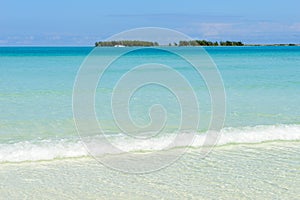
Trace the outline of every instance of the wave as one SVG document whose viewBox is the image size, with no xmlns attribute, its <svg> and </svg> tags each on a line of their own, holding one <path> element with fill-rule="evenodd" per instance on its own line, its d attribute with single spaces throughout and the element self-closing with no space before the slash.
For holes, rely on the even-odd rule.
<svg viewBox="0 0 300 200">
<path fill-rule="evenodd" d="M 101 138 L 100 136 L 95 136 L 85 141 L 85 143 L 79 139 L 53 139 L 34 141 L 25 141 L 14 143 L 6 143 L 0 144 L 0 163 L 11 162 L 40 161 L 69 158 L 89 157 L 90 155 L 85 145 L 91 147 L 91 145 L 98 145 Z M 276 141 L 280 140 L 285 141 L 294 141 L 300 140 L 300 125 L 259 125 L 261 126 L 233 128 L 225 128 L 221 130 L 221 135 L 217 144 L 218 146 L 230 144 L 251 143 L 260 143 L 270 141 Z M 110 142 L 124 151 L 150 151 L 163 149 L 173 142 L 173 141 L 176 136 L 175 134 L 170 134 L 163 137 L 153 138 L 145 140 L 133 140 L 124 138 L 119 136 L 109 138 Z M 193 142 L 190 146 L 195 148 L 203 146 L 207 134 L 196 134 L 194 138 Z M 175 144 L 178 148 L 185 142 Z M 185 133 L 189 135 L 193 133 Z"/>
</svg>

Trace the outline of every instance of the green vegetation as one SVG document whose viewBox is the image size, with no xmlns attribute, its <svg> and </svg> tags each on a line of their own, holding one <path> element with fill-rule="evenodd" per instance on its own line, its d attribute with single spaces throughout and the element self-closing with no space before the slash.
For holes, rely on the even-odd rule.
<svg viewBox="0 0 300 200">
<path fill-rule="evenodd" d="M 208 41 L 204 40 L 193 40 L 189 41 L 181 41 L 179 42 L 179 46 L 244 46 L 244 44 L 243 43 L 239 41 L 240 42 L 232 41 L 228 41 L 224 42 L 222 41 L 218 43 L 217 41 L 215 42 Z"/>
<path fill-rule="evenodd" d="M 247 44 L 247 46 L 300 46 L 300 44 L 296 44 L 291 43 L 287 44 Z"/>
<path fill-rule="evenodd" d="M 179 46 L 217 46 L 219 45 L 218 42 L 212 43 L 214 42 L 203 40 L 193 40 L 189 41 L 181 41 L 179 42 Z"/>
<path fill-rule="evenodd" d="M 223 46 L 244 46 L 244 44 L 242 42 L 238 41 L 239 42 L 234 41 L 230 41 L 222 42 L 221 40 L 220 45 Z"/>
<path fill-rule="evenodd" d="M 286 44 L 245 44 L 240 41 L 221 41 L 219 42 L 215 41 L 215 42 L 204 40 L 190 40 L 186 41 L 182 41 L 170 43 L 166 45 L 161 45 L 164 46 L 300 46 L 300 44 L 292 44 L 294 43 Z M 156 42 L 143 41 L 137 40 L 123 40 L 121 41 L 104 41 L 96 42 L 95 45 L 97 47 L 107 47 L 122 46 L 126 46 L 130 47 L 135 46 L 145 46 L 143 47 L 159 46 L 160 44 Z"/>
<path fill-rule="evenodd" d="M 104 41 L 96 42 L 95 45 L 97 47 L 112 47 L 120 45 L 125 46 L 156 46 L 160 45 L 156 42 L 143 41 L 135 40 L 124 40 L 122 41 Z"/>
</svg>

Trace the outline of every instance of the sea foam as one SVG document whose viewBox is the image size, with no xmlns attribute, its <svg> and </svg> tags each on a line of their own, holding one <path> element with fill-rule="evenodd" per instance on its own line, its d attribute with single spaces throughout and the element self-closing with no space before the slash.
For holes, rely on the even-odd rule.
<svg viewBox="0 0 300 200">
<path fill-rule="evenodd" d="M 95 136 L 88 139 L 53 139 L 34 141 L 25 141 L 14 143 L 4 143 L 0 144 L 0 162 L 14 162 L 37 161 L 70 158 L 86 157 L 90 156 L 88 147 L 92 145 L 99 145 L 104 138 L 99 136 Z M 259 125 L 261 126 L 233 128 L 225 128 L 221 130 L 219 138 L 216 145 L 219 146 L 231 144 L 237 144 L 246 143 L 246 144 L 267 142 L 268 141 L 295 141 L 300 140 L 300 125 Z M 110 137 L 108 140 L 116 147 L 125 152 L 136 151 L 155 151 L 168 148 L 169 147 L 176 147 L 185 146 L 185 141 L 174 143 L 174 138 L 178 135 L 172 134 L 164 136 L 141 140 L 135 140 L 126 138 L 119 135 L 115 137 Z M 207 137 L 207 134 L 182 133 L 181 138 L 186 134 L 194 134 L 193 142 L 188 146 L 197 148 L 203 146 L 204 142 Z M 106 153 L 112 153 L 107 149 L 101 149 L 101 152 Z"/>
</svg>

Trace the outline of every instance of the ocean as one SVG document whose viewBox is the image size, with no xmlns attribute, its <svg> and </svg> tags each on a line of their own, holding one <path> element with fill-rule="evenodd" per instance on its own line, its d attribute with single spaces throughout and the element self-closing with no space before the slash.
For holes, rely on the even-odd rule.
<svg viewBox="0 0 300 200">
<path fill-rule="evenodd" d="M 81 131 L 74 119 L 74 93 L 80 70 L 84 65 L 94 48 L 90 47 L 0 47 L 0 176 L 2 180 L 0 190 L 0 199 L 73 199 L 172 199 L 176 198 L 195 199 L 300 199 L 300 193 L 300 100 L 300 47 L 295 46 L 287 47 L 248 47 L 208 47 L 204 48 L 217 67 L 225 92 L 225 98 L 215 100 L 225 102 L 224 122 L 212 149 L 205 157 L 199 156 L 211 122 L 212 108 L 212 100 L 208 85 L 192 66 L 181 58 L 166 51 L 175 51 L 197 58 L 200 47 L 167 47 L 164 51 L 151 48 L 142 48 L 114 61 L 95 85 L 94 98 L 95 115 L 102 131 Z M 95 156 L 91 145 L 103 140 L 103 135 L 111 143 L 122 148 L 122 152 L 131 152 L 148 155 L 165 147 L 176 137 L 183 111 L 177 97 L 181 95 L 187 96 L 189 90 L 183 85 L 177 84 L 178 79 L 171 79 L 162 64 L 170 66 L 171 70 L 184 76 L 197 98 L 200 120 L 197 130 L 193 130 L 193 139 L 188 148 L 176 143 L 165 149 L 169 158 L 177 154 L 173 150 L 185 148 L 184 153 L 163 166 L 157 167 L 161 161 L 156 154 L 152 163 L 143 162 L 143 170 L 154 163 L 157 168 L 135 174 L 122 169 L 129 169 L 126 162 L 116 163 L 120 152 L 100 151 L 106 160 L 100 160 Z M 143 70 L 137 72 L 138 81 L 156 78 L 177 86 L 178 96 L 163 85 L 151 84 L 137 88 L 134 93 L 126 89 L 127 85 L 121 84 L 118 97 L 113 87 L 135 66 L 139 66 L 144 63 L 152 63 Z M 133 131 L 128 135 L 124 135 L 120 126 L 131 129 L 125 110 L 121 110 L 129 104 L 130 118 L 138 127 L 145 127 L 166 113 L 165 118 L 157 120 L 157 124 L 164 120 L 163 129 L 157 134 L 152 134 L 150 129 L 146 131 Z M 101 48 L 100 59 L 106 59 L 118 53 L 121 48 Z M 149 116 L 149 109 L 153 105 L 162 105 L 165 113 L 158 111 L 158 115 Z M 190 109 L 185 119 L 188 123 L 195 120 Z M 132 97 L 123 100 L 128 91 Z M 93 101 L 87 99 L 83 106 Z M 134 80 L 126 83 L 135 84 Z M 117 115 L 119 122 L 114 120 Z M 212 88 L 219 87 L 212 84 Z"/>
</svg>

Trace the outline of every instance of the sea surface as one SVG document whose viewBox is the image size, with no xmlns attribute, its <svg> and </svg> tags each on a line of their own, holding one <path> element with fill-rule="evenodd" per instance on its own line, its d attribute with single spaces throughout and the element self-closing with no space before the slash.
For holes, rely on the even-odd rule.
<svg viewBox="0 0 300 200">
<path fill-rule="evenodd" d="M 95 94 L 95 113 L 102 129 L 114 144 L 120 145 L 124 151 L 135 152 L 149 152 L 156 151 L 174 136 L 181 118 L 180 105 L 173 93 L 162 87 L 152 84 L 145 86 L 133 93 L 131 99 L 118 99 L 111 104 L 114 86 L 132 67 L 148 63 L 159 63 L 169 66 L 188 80 L 198 99 L 200 119 L 198 130 L 194 130 L 195 137 L 193 142 L 182 157 L 168 166 L 150 173 L 132 174 L 111 169 L 103 165 L 91 156 L 82 138 L 89 137 L 89 141 L 101 140 L 100 133 L 78 133 L 74 119 L 72 94 L 78 71 L 83 67 L 88 55 L 93 51 L 93 47 L 0 47 L 0 179 L 0 199 L 143 199 L 172 199 L 176 198 L 193 199 L 300 199 L 300 47 L 205 47 L 206 51 L 217 67 L 223 82 L 226 98 L 220 100 L 226 103 L 225 120 L 215 147 L 209 155 L 204 158 L 199 158 L 198 153 L 203 142 L 203 138 L 209 128 L 212 111 L 210 96 L 205 82 L 190 65 L 177 56 L 153 48 L 142 48 L 113 62 L 96 85 Z M 155 104 L 163 105 L 167 114 L 164 129 L 161 133 L 139 143 L 126 139 L 115 122 L 112 107 L 130 105 L 130 119 L 142 127 L 150 123 L 149 108 Z M 170 47 L 170 51 L 175 49 L 196 58 L 199 51 L 199 47 Z M 139 72 L 139 77 L 148 78 L 149 74 L 164 73 L 158 66 Z M 119 48 L 103 48 L 103 58 L 116 53 Z M 134 138 L 148 133 L 135 132 Z M 185 94 L 186 88 L 180 88 L 181 94 Z M 125 86 L 121 91 L 127 91 Z"/>
</svg>

